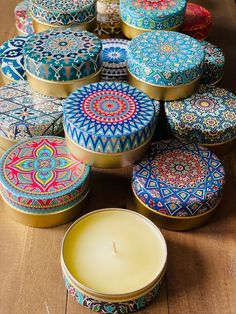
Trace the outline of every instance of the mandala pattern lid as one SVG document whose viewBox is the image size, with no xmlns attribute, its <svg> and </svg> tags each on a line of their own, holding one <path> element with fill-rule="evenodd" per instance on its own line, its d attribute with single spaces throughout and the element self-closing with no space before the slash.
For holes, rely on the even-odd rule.
<svg viewBox="0 0 236 314">
<path fill-rule="evenodd" d="M 120 153 L 134 149 L 147 142 L 151 137 L 154 131 L 155 121 L 155 111 L 153 102 L 150 98 L 140 91 L 124 83 L 103 82 L 88 85 L 72 93 L 64 102 L 64 127 L 69 138 L 82 147 L 89 150 L 102 153 Z"/>
<path fill-rule="evenodd" d="M 49 24 L 57 26 L 69 26 L 75 24 L 89 23 L 92 19 L 96 17 L 96 0 L 49 0 L 51 1 L 45 0 L 30 0 L 30 9 L 34 17 L 39 21 Z"/>
<path fill-rule="evenodd" d="M 102 72 L 102 80 L 107 81 L 126 81 L 127 79 L 127 69 L 126 65 L 127 59 L 127 53 L 128 45 L 129 41 L 124 39 L 104 39 L 102 42 L 103 47 L 102 54 L 103 67 Z"/>
<path fill-rule="evenodd" d="M 204 144 L 220 144 L 232 140 L 236 135 L 236 96 L 230 92 L 222 88 L 204 85 L 201 85 L 198 91 L 190 97 L 180 101 L 168 102 L 165 103 L 165 109 L 169 125 L 173 134 L 192 142 Z"/>
<path fill-rule="evenodd" d="M 64 29 L 48 30 L 44 32 L 32 35 L 28 39 L 24 47 L 25 63 L 25 67 L 28 72 L 36 77 L 52 81 L 67 81 L 81 79 L 97 72 L 101 67 L 101 56 L 102 44 L 100 39 L 96 36 L 89 32 L 80 30 L 75 28 Z"/>
<path fill-rule="evenodd" d="M 202 44 L 205 50 L 205 59 L 203 69 L 203 74 L 201 80 L 203 84 L 208 84 L 212 85 L 218 83 L 221 79 L 223 76 L 225 61 L 225 59 L 224 54 L 222 50 L 216 46 L 208 42 L 204 41 L 203 40 Z"/>
<path fill-rule="evenodd" d="M 152 144 L 149 155 L 138 163 L 133 169 L 132 186 L 135 193 L 139 200 L 151 209 L 158 213 L 170 216 L 193 216 L 204 213 L 214 208 L 220 201 L 225 180 L 225 174 L 224 169 L 219 159 L 209 150 L 195 144 L 189 144 L 173 139 Z"/>
<path fill-rule="evenodd" d="M 17 4 L 14 11 L 15 17 L 15 23 L 17 30 L 26 35 L 33 34 L 34 32 L 33 24 L 32 19 L 30 15 L 29 8 L 29 4 L 28 0 L 25 0 Z"/>
<path fill-rule="evenodd" d="M 19 80 L 23 80 L 26 79 L 26 75 L 24 67 L 24 63 L 23 50 L 25 44 L 27 40 L 27 36 L 17 36 L 9 40 L 2 44 L 0 48 L 0 59 L 1 69 L 2 73 L 10 79 L 15 81 Z"/>
<path fill-rule="evenodd" d="M 187 84 L 201 77 L 204 58 L 204 49 L 198 41 L 186 35 L 177 32 L 167 31 L 156 31 L 154 32 L 147 32 L 140 35 L 133 39 L 128 46 L 127 61 L 128 70 L 133 75 L 147 83 L 163 86 L 173 86 Z"/>
<path fill-rule="evenodd" d="M 128 24 L 135 27 L 139 28 L 152 30 L 173 28 L 183 23 L 184 16 L 187 0 L 158 0 L 154 1 L 146 0 L 120 0 L 120 9 L 121 19 Z"/>
<path fill-rule="evenodd" d="M 29 85 L 26 81 L 19 81 L 0 88 L 0 136 L 12 140 L 22 140 L 36 136 L 49 135 L 57 135 L 63 131 L 63 112 L 62 101 L 57 98 L 43 96 L 32 91 Z"/>
<path fill-rule="evenodd" d="M 89 181 L 90 167 L 83 164 L 76 160 L 69 152 L 65 144 L 65 139 L 58 137 L 37 137 L 18 143 L 9 149 L 2 158 L 0 164 L 0 180 L 3 196 L 18 209 L 27 212 L 44 214 L 42 213 L 57 212 L 63 210 L 80 200 L 83 195 L 88 191 Z"/>
<path fill-rule="evenodd" d="M 211 13 L 205 8 L 197 4 L 189 3 L 188 2 L 186 9 L 185 18 L 182 30 L 185 33 L 197 39 L 201 40 L 206 39 L 208 35 L 212 24 L 212 20 Z"/>
</svg>

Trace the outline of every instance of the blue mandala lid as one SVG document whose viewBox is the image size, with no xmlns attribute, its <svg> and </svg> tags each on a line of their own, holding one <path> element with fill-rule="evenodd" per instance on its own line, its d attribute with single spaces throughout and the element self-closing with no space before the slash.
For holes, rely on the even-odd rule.
<svg viewBox="0 0 236 314">
<path fill-rule="evenodd" d="M 187 84 L 201 77 L 205 53 L 201 44 L 196 40 L 187 35 L 175 32 L 167 31 L 156 31 L 154 32 L 147 32 L 140 35 L 133 39 L 128 46 L 127 63 L 128 69 L 132 75 L 136 76 L 139 79 L 151 84 L 165 86 L 173 86 Z"/>
<path fill-rule="evenodd" d="M 125 83 L 105 82 L 88 85 L 73 92 L 64 102 L 64 127 L 69 138 L 82 147 L 94 151 L 104 153 L 119 153 L 134 149 L 147 142 L 153 134 L 155 123 L 155 111 L 153 101 L 142 92 Z"/>
<path fill-rule="evenodd" d="M 27 41 L 24 46 L 25 66 L 26 70 L 31 74 L 39 78 L 55 81 L 65 81 L 81 79 L 95 73 L 100 70 L 102 65 L 101 58 L 102 42 L 98 37 L 87 31 L 72 28 L 60 29 L 50 30 L 29 36 Z"/>
<path fill-rule="evenodd" d="M 231 140 L 236 137 L 236 96 L 227 90 L 218 87 L 203 85 L 201 85 L 198 91 L 192 96 L 179 101 L 165 102 L 165 110 L 169 126 L 173 134 L 178 136 L 190 142 L 194 142 L 200 144 L 220 144 Z"/>
<path fill-rule="evenodd" d="M 193 216 L 207 212 L 217 206 L 222 196 L 222 191 L 225 181 L 225 174 L 224 169 L 219 159 L 209 150 L 198 145 L 179 141 L 175 139 L 162 141 L 152 144 L 149 154 L 133 168 L 132 185 L 135 194 L 139 200 L 151 209 L 161 214 L 171 216 Z"/>
</svg>

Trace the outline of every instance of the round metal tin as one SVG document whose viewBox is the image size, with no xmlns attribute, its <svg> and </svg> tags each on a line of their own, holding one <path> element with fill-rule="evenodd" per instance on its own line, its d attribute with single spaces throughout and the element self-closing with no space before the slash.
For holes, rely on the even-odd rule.
<svg viewBox="0 0 236 314">
<path fill-rule="evenodd" d="M 34 32 L 33 24 L 32 19 L 29 12 L 29 4 L 28 0 L 24 0 L 16 5 L 14 12 L 15 16 L 15 24 L 18 36 L 19 35 L 26 35 L 33 34 Z"/>
</svg>

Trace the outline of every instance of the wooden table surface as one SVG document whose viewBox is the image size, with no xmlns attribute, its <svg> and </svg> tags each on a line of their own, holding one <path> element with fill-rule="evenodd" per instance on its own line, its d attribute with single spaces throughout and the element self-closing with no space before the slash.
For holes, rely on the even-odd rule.
<svg viewBox="0 0 236 314">
<path fill-rule="evenodd" d="M 167 242 L 169 255 L 167 273 L 158 298 L 149 306 L 138 312 L 140 314 L 206 314 L 225 314 L 236 313 L 236 178 L 236 150 L 222 159 L 227 172 L 227 181 L 223 201 L 216 214 L 206 226 L 191 232 L 174 232 L 162 230 Z M 0 213 L 0 314 L 88 314 L 93 313 L 82 307 L 67 294 L 62 277 L 59 257 L 62 238 L 69 224 L 49 229 L 36 229 L 24 226 L 10 219 L 1 206 Z M 235 79 L 236 67 L 236 6 L 234 0 L 201 0 L 192 2 L 202 4 L 212 12 L 213 18 L 213 27 L 208 41 L 216 44 L 224 50 L 226 57 L 225 75 L 220 85 L 236 93 Z M 92 174 L 92 190 L 88 210 L 110 207 L 127 207 L 130 195 L 130 170 L 117 170 L 115 171 L 100 171 Z M 14 7 L 18 1 L 12 0 L 0 0 L 0 43 L 14 36 Z"/>
</svg>

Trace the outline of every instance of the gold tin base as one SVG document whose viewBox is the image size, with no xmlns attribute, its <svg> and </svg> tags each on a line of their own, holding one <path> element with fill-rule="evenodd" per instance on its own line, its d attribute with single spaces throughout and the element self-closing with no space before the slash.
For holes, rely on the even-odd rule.
<svg viewBox="0 0 236 314">
<path fill-rule="evenodd" d="M 98 168 L 111 169 L 125 167 L 127 167 L 134 163 L 138 160 L 145 154 L 149 147 L 151 142 L 151 138 L 146 142 L 142 145 L 135 149 L 121 153 L 116 153 L 108 154 L 95 152 L 84 148 L 73 142 L 65 132 L 66 143 L 71 153 L 82 162 L 88 165 L 90 165 Z"/>
<path fill-rule="evenodd" d="M 27 73 L 26 71 L 28 81 L 32 89 L 42 94 L 43 95 L 60 98 L 65 98 L 71 93 L 78 88 L 82 87 L 88 84 L 93 83 L 100 81 L 101 74 L 102 68 L 100 70 L 84 78 L 75 80 L 65 81 L 51 81 L 39 78 L 33 75 L 27 71 Z"/>
<path fill-rule="evenodd" d="M 134 26 L 127 23 L 121 19 L 121 30 L 122 32 L 127 38 L 132 39 L 145 32 L 157 31 L 157 29 L 149 29 L 139 28 Z M 182 27 L 182 24 L 180 24 L 174 27 L 165 29 L 165 30 L 174 31 L 180 31 Z"/>
<path fill-rule="evenodd" d="M 205 213 L 194 216 L 188 217 L 171 216 L 159 213 L 146 205 L 137 197 L 133 189 L 134 201 L 134 205 L 136 210 L 141 214 L 145 216 L 151 220 L 160 228 L 166 229 L 174 231 L 186 231 L 194 229 L 204 225 L 210 218 L 214 213 L 216 209 L 220 202 L 220 200 L 218 203 L 215 207 Z"/>
<path fill-rule="evenodd" d="M 4 74 L 3 73 L 0 69 L 0 71 L 3 83 L 3 85 L 7 85 L 14 82 L 18 82 L 8 77 Z"/>
<path fill-rule="evenodd" d="M 151 84 L 141 80 L 132 74 L 127 70 L 127 79 L 129 84 L 139 89 L 145 93 L 151 98 L 158 100 L 167 100 L 169 101 L 176 100 L 188 97 L 194 94 L 194 93 L 197 89 L 200 83 L 200 78 L 197 79 L 187 84 L 175 86 L 163 86 Z"/>
<path fill-rule="evenodd" d="M 60 212 L 41 214 L 27 213 L 18 209 L 14 207 L 5 199 L 3 195 L 2 196 L 4 202 L 4 208 L 9 214 L 12 218 L 22 224 L 33 227 L 43 228 L 52 227 L 60 225 L 65 224 L 71 221 L 75 218 L 78 217 L 83 208 L 85 207 L 89 190 L 87 193 L 79 203 Z"/>
<path fill-rule="evenodd" d="M 236 147 L 236 137 L 226 142 L 221 143 L 217 144 L 199 144 L 203 146 L 204 146 L 210 150 L 218 156 L 223 156 L 229 153 L 235 149 Z"/>
</svg>

